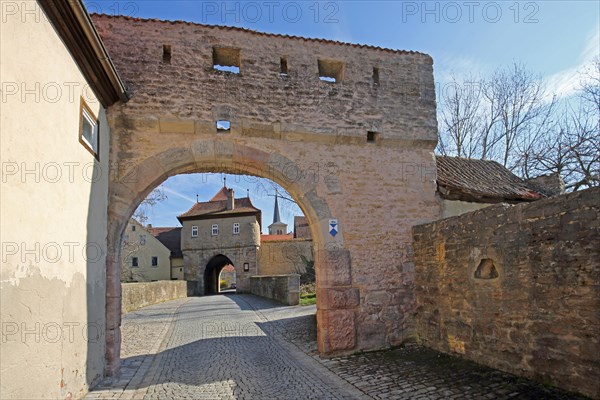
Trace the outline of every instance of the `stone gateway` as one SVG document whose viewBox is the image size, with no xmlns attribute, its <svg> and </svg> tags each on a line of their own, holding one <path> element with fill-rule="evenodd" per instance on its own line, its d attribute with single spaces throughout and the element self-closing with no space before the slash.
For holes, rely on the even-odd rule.
<svg viewBox="0 0 600 400">
<path fill-rule="evenodd" d="M 317 279 L 318 348 L 322 355 L 383 348 L 400 344 L 411 330 L 413 266 L 403 256 L 413 225 L 437 219 L 439 209 L 435 197 L 435 168 L 433 150 L 437 141 L 434 84 L 431 58 L 424 54 L 328 41 L 261 33 L 236 28 L 97 15 L 92 19 L 131 96 L 129 102 L 116 104 L 107 111 L 112 136 L 110 154 L 116 172 L 110 178 L 107 289 L 107 355 L 113 371 L 119 363 L 119 249 L 125 225 L 141 200 L 166 178 L 180 173 L 217 172 L 248 174 L 271 179 L 286 189 L 299 205 L 308 220 L 313 241 Z M 335 236 L 329 234 L 329 220 L 338 219 L 340 229 Z"/>
</svg>

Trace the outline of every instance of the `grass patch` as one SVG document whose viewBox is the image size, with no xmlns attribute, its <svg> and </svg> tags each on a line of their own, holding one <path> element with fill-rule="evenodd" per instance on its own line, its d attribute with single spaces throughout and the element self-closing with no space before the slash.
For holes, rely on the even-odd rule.
<svg viewBox="0 0 600 400">
<path fill-rule="evenodd" d="M 302 293 L 300 296 L 300 304 L 301 306 L 312 305 L 316 304 L 316 293 Z"/>
</svg>

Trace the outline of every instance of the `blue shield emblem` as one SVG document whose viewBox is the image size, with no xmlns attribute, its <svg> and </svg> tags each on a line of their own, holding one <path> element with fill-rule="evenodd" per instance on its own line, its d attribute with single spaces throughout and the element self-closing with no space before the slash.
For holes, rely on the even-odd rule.
<svg viewBox="0 0 600 400">
<path fill-rule="evenodd" d="M 336 236 L 339 231 L 337 219 L 330 219 L 329 222 L 329 233 L 334 237 Z"/>
</svg>

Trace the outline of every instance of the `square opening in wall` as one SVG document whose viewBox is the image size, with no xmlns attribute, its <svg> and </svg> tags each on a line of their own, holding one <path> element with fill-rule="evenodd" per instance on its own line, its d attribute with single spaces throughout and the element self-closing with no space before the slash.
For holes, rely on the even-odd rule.
<svg viewBox="0 0 600 400">
<path fill-rule="evenodd" d="M 281 57 L 280 60 L 280 75 L 287 76 L 288 74 L 288 64 L 287 57 Z"/>
<path fill-rule="evenodd" d="M 162 62 L 166 64 L 171 64 L 171 46 L 169 45 L 163 45 L 163 57 Z"/>
<path fill-rule="evenodd" d="M 218 71 L 227 72 L 235 74 L 239 74 L 241 66 L 241 57 L 239 49 L 229 48 L 219 48 L 215 47 L 213 50 L 213 68 Z"/>
<path fill-rule="evenodd" d="M 231 129 L 231 125 L 230 121 L 226 120 L 218 120 L 217 122 L 216 120 L 216 125 L 217 133 L 226 133 L 230 132 Z"/>
<path fill-rule="evenodd" d="M 378 132 L 370 131 L 368 131 L 367 136 L 367 142 L 370 143 L 375 143 L 379 141 L 380 135 Z"/>
<path fill-rule="evenodd" d="M 319 80 L 332 83 L 338 83 L 343 80 L 344 70 L 344 63 L 340 61 L 330 60 L 324 60 L 318 59 Z"/>
</svg>

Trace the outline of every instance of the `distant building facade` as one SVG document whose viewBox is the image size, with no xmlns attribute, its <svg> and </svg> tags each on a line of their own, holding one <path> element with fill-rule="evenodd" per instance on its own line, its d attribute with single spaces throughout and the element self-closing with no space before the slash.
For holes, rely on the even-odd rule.
<svg viewBox="0 0 600 400">
<path fill-rule="evenodd" d="M 308 222 L 305 217 L 296 216 L 294 219 L 294 233 L 287 233 L 287 224 L 283 223 L 281 219 L 277 196 L 276 194 L 274 206 L 273 221 L 269 228 L 269 235 L 261 235 L 261 241 L 258 256 L 258 269 L 259 275 L 270 275 L 303 274 L 307 272 L 307 268 L 314 260 L 312 249 L 312 241 L 309 235 L 311 234 L 299 229 L 304 229 L 308 230 Z M 303 236 L 300 238 L 296 238 L 297 224 L 299 232 Z M 306 224 L 306 227 L 300 226 Z"/>
<path fill-rule="evenodd" d="M 164 227 L 154 228 L 150 225 L 147 230 L 166 247 L 169 249 L 170 253 L 171 280 L 184 280 L 184 269 L 183 254 L 181 250 L 181 227 Z"/>
<path fill-rule="evenodd" d="M 124 234 L 121 252 L 122 265 L 121 276 L 121 282 L 145 282 L 171 279 L 171 266 L 170 259 L 171 251 L 141 224 L 134 219 L 131 219 L 127 226 Z"/>
<path fill-rule="evenodd" d="M 258 274 L 257 255 L 260 244 L 261 221 L 262 217 L 261 210 L 254 207 L 249 197 L 235 199 L 234 190 L 224 186 L 209 202 L 197 202 L 185 213 L 177 217 L 182 224 L 181 235 L 181 251 L 183 255 L 184 273 L 184 280 L 195 282 L 195 294 L 202 295 L 219 293 L 219 275 L 222 269 L 229 264 L 235 267 L 237 290 L 241 292 L 249 291 L 249 277 Z"/>
</svg>

